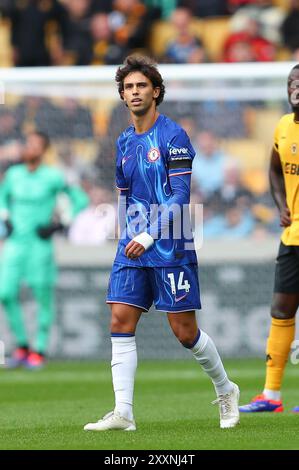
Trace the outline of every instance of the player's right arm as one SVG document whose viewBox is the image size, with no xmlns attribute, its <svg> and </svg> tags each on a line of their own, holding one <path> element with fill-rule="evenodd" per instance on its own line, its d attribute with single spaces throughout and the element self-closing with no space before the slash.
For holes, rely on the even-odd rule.
<svg viewBox="0 0 299 470">
<path fill-rule="evenodd" d="M 270 164 L 269 175 L 271 193 L 275 203 L 279 210 L 280 214 L 280 226 L 286 227 L 291 224 L 290 211 L 287 205 L 285 185 L 282 167 L 278 149 L 274 145 L 272 152 Z"/>
</svg>

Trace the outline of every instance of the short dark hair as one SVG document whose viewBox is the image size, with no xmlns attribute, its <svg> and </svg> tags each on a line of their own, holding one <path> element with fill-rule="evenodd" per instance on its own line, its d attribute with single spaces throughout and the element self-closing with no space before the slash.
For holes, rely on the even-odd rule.
<svg viewBox="0 0 299 470">
<path fill-rule="evenodd" d="M 123 65 L 118 68 L 117 70 L 115 79 L 118 85 L 118 91 L 120 95 L 121 99 L 123 99 L 122 93 L 124 89 L 124 78 L 132 72 L 139 71 L 148 78 L 151 82 L 154 88 L 160 88 L 160 92 L 159 96 L 155 99 L 157 106 L 162 103 L 165 93 L 165 86 L 163 82 L 163 79 L 157 68 L 156 63 L 148 57 L 142 56 L 131 55 L 126 58 Z"/>
<path fill-rule="evenodd" d="M 44 132 L 39 130 L 35 130 L 31 132 L 27 135 L 36 135 L 42 139 L 43 140 L 45 149 L 49 147 L 50 143 L 50 139 L 48 135 Z"/>
</svg>

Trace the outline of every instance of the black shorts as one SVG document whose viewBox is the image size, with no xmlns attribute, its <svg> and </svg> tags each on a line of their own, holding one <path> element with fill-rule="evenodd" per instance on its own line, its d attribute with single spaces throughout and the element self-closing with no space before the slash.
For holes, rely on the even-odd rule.
<svg viewBox="0 0 299 470">
<path fill-rule="evenodd" d="M 274 291 L 274 293 L 294 293 L 299 294 L 299 246 L 289 246 L 285 245 L 281 242 L 276 262 Z"/>
</svg>

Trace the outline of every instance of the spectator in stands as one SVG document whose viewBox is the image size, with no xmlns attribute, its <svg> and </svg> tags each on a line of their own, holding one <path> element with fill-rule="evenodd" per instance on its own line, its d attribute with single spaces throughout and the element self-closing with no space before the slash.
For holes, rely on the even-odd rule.
<svg viewBox="0 0 299 470">
<path fill-rule="evenodd" d="M 233 205 L 234 201 L 238 200 L 238 204 L 244 211 L 248 209 L 251 205 L 253 201 L 253 196 L 251 192 L 243 185 L 242 178 L 242 170 L 241 165 L 237 159 L 230 158 L 225 160 L 223 172 L 223 181 L 221 187 L 217 191 L 216 190 L 211 198 L 213 198 L 216 204 L 220 207 L 223 205 Z"/>
<path fill-rule="evenodd" d="M 194 147 L 196 151 L 196 157 L 193 163 L 193 180 L 196 190 L 200 193 L 202 201 L 206 201 L 209 197 L 217 191 L 219 191 L 224 181 L 225 160 L 228 158 L 220 148 L 217 138 L 212 132 L 205 131 L 199 133 L 196 140 L 194 142 Z"/>
<path fill-rule="evenodd" d="M 110 13 L 109 18 L 110 23 L 114 36 L 114 41 L 118 46 L 123 48 L 123 58 L 127 54 L 127 50 L 133 51 L 137 49 L 143 49 L 148 47 L 152 22 L 160 17 L 160 10 L 156 8 L 145 7 L 147 6 L 139 0 L 113 0 L 113 11 Z"/>
<path fill-rule="evenodd" d="M 269 61 L 274 61 L 275 59 L 276 50 L 274 44 L 262 37 L 260 31 L 260 24 L 255 18 L 248 17 L 243 31 L 232 33 L 227 39 L 224 46 L 224 62 L 237 62 L 240 57 L 240 47 L 237 47 L 237 54 L 236 51 L 236 47 L 239 44 L 246 45 L 250 49 L 250 53 L 246 53 L 252 57 L 252 61 L 260 62 Z M 241 58 L 243 58 L 244 54 L 241 54 Z"/>
<path fill-rule="evenodd" d="M 125 46 L 121 46 L 114 41 L 113 34 L 109 20 L 109 16 L 105 13 L 96 13 L 91 19 L 91 25 L 90 23 L 92 42 L 92 56 L 90 62 L 94 65 L 100 65 L 105 64 L 109 65 L 122 62 L 123 54 L 127 55 L 128 51 Z"/>
<path fill-rule="evenodd" d="M 283 41 L 284 45 L 292 52 L 298 60 L 299 44 L 299 27 L 298 29 L 299 21 L 299 0 L 290 0 L 291 8 L 282 25 L 281 32 L 282 30 Z"/>
<path fill-rule="evenodd" d="M 211 238 L 221 236 L 231 238 L 239 238 L 251 234 L 255 226 L 255 221 L 252 212 L 253 195 L 243 184 L 241 178 L 242 173 L 240 163 L 235 159 L 229 158 L 225 160 L 223 182 L 220 188 L 212 194 L 206 202 L 207 208 L 205 215 L 204 232 L 205 236 Z"/>
<path fill-rule="evenodd" d="M 244 209 L 238 199 L 235 199 L 232 204 L 223 205 L 221 212 L 217 216 L 213 217 L 209 220 L 205 221 L 203 231 L 204 229 L 204 238 L 218 238 L 218 237 L 230 239 L 239 239 L 250 235 L 253 233 L 255 225 L 255 221 L 249 208 L 245 210 Z"/>
<path fill-rule="evenodd" d="M 14 65 L 19 66 L 47 66 L 56 61 L 56 57 L 62 53 L 64 39 L 66 32 L 66 25 L 67 19 L 65 10 L 61 3 L 56 0 L 29 0 L 22 2 L 15 0 L 10 0 L 3 12 L 10 18 L 11 24 L 11 42 L 13 49 L 13 57 Z M 55 36 L 55 47 L 51 48 L 49 45 Z M 51 23 L 51 35 L 49 28 Z M 60 52 L 58 55 L 58 48 Z"/>
<path fill-rule="evenodd" d="M 90 30 L 91 0 L 65 0 L 65 4 L 68 14 L 68 19 L 66 28 L 65 47 L 66 53 L 64 57 L 64 63 L 67 65 L 86 65 L 90 64 L 92 55 L 92 42 Z"/>
<path fill-rule="evenodd" d="M 89 191 L 90 205 L 85 209 L 76 217 L 71 226 L 69 232 L 69 241 L 74 244 L 79 245 L 93 245 L 98 246 L 104 243 L 108 238 L 114 236 L 116 225 L 116 209 L 112 201 L 112 193 L 108 190 L 99 186 L 93 185 Z"/>
<path fill-rule="evenodd" d="M 281 44 L 281 35 L 280 31 L 281 25 L 285 17 L 285 11 L 280 7 L 273 5 L 272 0 L 255 0 L 255 2 L 240 9 L 233 15 L 230 21 L 230 27 L 232 32 L 238 32 L 245 29 L 248 18 L 252 18 L 258 21 L 260 26 L 260 33 L 263 38 L 275 44 Z"/>
<path fill-rule="evenodd" d="M 255 60 L 255 55 L 251 45 L 246 41 L 241 40 L 234 43 L 230 46 L 230 51 L 229 53 L 231 62 L 241 63 L 244 62 L 254 62 Z"/>
<path fill-rule="evenodd" d="M 176 32 L 176 38 L 168 44 L 163 60 L 165 62 L 182 64 L 187 63 L 200 63 L 206 61 L 206 53 L 201 40 L 190 31 L 191 23 L 193 18 L 191 12 L 186 8 L 176 8 L 171 15 L 171 22 Z"/>
<path fill-rule="evenodd" d="M 226 0 L 179 0 L 179 6 L 189 8 L 192 12 L 193 15 L 202 18 L 219 16 L 223 16 L 229 14 Z"/>
</svg>

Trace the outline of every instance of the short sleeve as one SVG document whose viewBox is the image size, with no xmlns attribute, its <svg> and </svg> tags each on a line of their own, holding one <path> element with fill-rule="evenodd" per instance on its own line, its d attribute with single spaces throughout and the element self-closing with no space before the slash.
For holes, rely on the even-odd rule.
<svg viewBox="0 0 299 470">
<path fill-rule="evenodd" d="M 122 165 L 122 154 L 119 147 L 119 145 L 117 142 L 116 149 L 116 188 L 119 190 L 125 190 L 129 189 L 123 172 Z"/>
<path fill-rule="evenodd" d="M 195 156 L 195 152 L 188 136 L 186 132 L 181 128 L 171 139 L 168 144 L 167 153 L 167 159 L 169 174 L 171 176 L 182 174 L 192 173 L 192 162 Z"/>
</svg>

